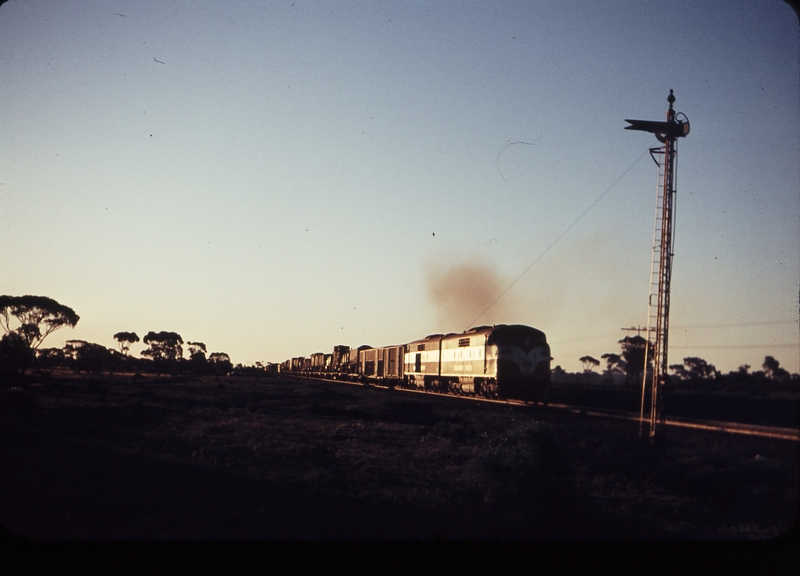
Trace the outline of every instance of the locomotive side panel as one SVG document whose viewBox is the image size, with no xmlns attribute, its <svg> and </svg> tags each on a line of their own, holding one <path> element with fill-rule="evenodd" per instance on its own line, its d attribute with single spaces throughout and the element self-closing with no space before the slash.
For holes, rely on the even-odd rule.
<svg viewBox="0 0 800 576">
<path fill-rule="evenodd" d="M 422 340 L 415 341 L 406 345 L 404 353 L 403 370 L 406 383 L 412 387 L 423 388 L 426 382 L 430 383 L 438 379 L 440 375 L 440 351 L 441 335 L 432 335 Z"/>
<path fill-rule="evenodd" d="M 487 374 L 487 351 L 486 340 L 492 329 L 491 327 L 481 327 L 472 329 L 460 334 L 449 334 L 442 341 L 441 369 L 442 377 L 446 382 L 449 390 L 458 393 L 481 393 L 490 394 L 490 383 L 491 375 Z"/>
<path fill-rule="evenodd" d="M 486 375 L 486 339 L 491 332 L 491 328 L 469 330 L 461 334 L 449 335 L 442 340 L 442 376 L 453 377 L 482 377 Z"/>
</svg>

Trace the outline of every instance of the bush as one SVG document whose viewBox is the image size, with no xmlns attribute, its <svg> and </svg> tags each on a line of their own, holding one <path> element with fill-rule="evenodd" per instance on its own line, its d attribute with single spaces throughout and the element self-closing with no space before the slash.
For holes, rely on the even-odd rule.
<svg viewBox="0 0 800 576">
<path fill-rule="evenodd" d="M 516 423 L 506 432 L 493 435 L 483 434 L 480 450 L 472 465 L 474 475 L 470 480 L 469 492 L 473 494 L 482 493 L 483 504 L 493 509 L 499 509 L 513 516 L 535 514 L 537 509 L 548 504 L 542 500 L 542 494 L 552 492 L 557 485 L 556 479 L 563 471 L 563 463 L 550 430 L 535 422 Z"/>
</svg>

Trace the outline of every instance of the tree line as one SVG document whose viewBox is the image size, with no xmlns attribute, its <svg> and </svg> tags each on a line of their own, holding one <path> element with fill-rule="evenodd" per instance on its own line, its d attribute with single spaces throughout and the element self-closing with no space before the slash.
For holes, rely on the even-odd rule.
<svg viewBox="0 0 800 576">
<path fill-rule="evenodd" d="M 755 393 L 765 394 L 774 389 L 783 388 L 798 389 L 800 385 L 800 375 L 789 373 L 774 356 L 766 355 L 760 370 L 751 371 L 751 365 L 742 364 L 737 370 L 724 373 L 716 369 L 714 365 L 699 357 L 684 357 L 682 363 L 669 365 L 669 385 L 674 388 L 686 388 L 713 391 L 727 389 L 743 389 Z M 634 388 L 641 385 L 644 370 L 652 372 L 653 346 L 640 336 L 624 337 L 619 343 L 621 347 L 620 353 L 607 353 L 602 355 L 600 360 L 588 355 L 579 358 L 584 371 L 579 375 L 569 375 L 558 365 L 554 370 L 554 380 L 591 382 L 598 383 L 621 383 L 625 386 Z M 601 360 L 605 360 L 605 369 L 599 373 L 594 371 L 601 366 Z M 646 363 L 644 354 L 648 350 Z"/>
<path fill-rule="evenodd" d="M 100 373 L 107 371 L 122 371 L 160 373 L 228 374 L 233 368 L 229 355 L 223 352 L 214 352 L 208 355 L 207 346 L 201 342 L 186 342 L 190 358 L 184 358 L 184 341 L 179 333 L 166 331 L 149 331 L 141 341 L 148 347 L 140 353 L 143 358 L 130 357 L 130 346 L 141 340 L 135 332 L 118 332 L 112 336 L 117 342 L 118 350 L 82 340 L 67 340 L 62 348 L 41 348 L 41 344 L 49 334 L 64 326 L 74 327 L 80 318 L 72 309 L 44 296 L 16 296 L 2 295 L 0 299 L 0 325 L 4 333 L 0 341 L 0 379 L 6 383 L 20 381 L 28 369 L 69 368 L 77 372 Z"/>
<path fill-rule="evenodd" d="M 2 295 L 0 299 L 0 327 L 5 331 L 0 341 L 0 382 L 20 381 L 26 370 L 35 367 L 41 369 L 60 367 L 90 373 L 113 371 L 163 373 L 227 374 L 234 368 L 228 355 L 223 352 L 208 353 L 205 343 L 194 341 L 187 342 L 189 359 L 183 357 L 184 340 L 179 333 L 167 331 L 149 332 L 141 340 L 148 347 L 140 353 L 143 358 L 130 357 L 130 345 L 141 341 L 135 332 L 116 332 L 112 338 L 117 341 L 118 350 L 82 340 L 67 340 L 63 348 L 39 348 L 46 337 L 63 326 L 75 327 L 80 318 L 72 309 L 44 296 L 16 296 Z M 773 356 L 765 356 L 761 371 L 750 371 L 752 366 L 745 364 L 725 375 L 700 357 L 685 357 L 682 364 L 671 364 L 670 386 L 675 387 L 689 387 L 713 390 L 728 388 L 747 388 L 764 394 L 777 387 L 799 387 L 800 375 L 788 373 Z M 553 370 L 554 380 L 605 383 L 622 383 L 627 387 L 635 388 L 641 385 L 644 371 L 652 371 L 653 347 L 639 335 L 620 339 L 621 353 L 605 353 L 599 360 L 587 355 L 580 358 L 583 368 L 581 374 L 568 374 L 558 365 Z M 243 372 L 266 369 L 260 362 L 254 367 L 235 366 Z M 603 359 L 607 365 L 601 373 L 593 372 L 601 363 Z"/>
</svg>

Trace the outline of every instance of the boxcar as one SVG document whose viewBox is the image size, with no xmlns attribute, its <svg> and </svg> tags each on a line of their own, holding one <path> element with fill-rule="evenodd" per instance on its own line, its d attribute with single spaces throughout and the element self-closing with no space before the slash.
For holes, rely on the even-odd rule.
<svg viewBox="0 0 800 576">
<path fill-rule="evenodd" d="M 381 383 L 391 385 L 398 383 L 403 380 L 403 356 L 405 349 L 405 344 L 363 350 L 359 351 L 359 372 L 363 381 Z"/>
</svg>

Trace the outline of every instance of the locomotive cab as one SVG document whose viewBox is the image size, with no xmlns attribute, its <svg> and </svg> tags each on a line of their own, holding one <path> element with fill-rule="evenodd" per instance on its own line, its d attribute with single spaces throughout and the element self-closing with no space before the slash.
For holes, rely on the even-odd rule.
<svg viewBox="0 0 800 576">
<path fill-rule="evenodd" d="M 487 364 L 487 372 L 493 372 L 497 383 L 498 395 L 502 398 L 516 398 L 529 401 L 544 401 L 550 379 L 550 349 L 543 332 L 524 325 L 499 325 L 487 337 L 487 360 L 491 355 L 491 360 Z M 494 363 L 493 370 L 489 366 Z"/>
</svg>

